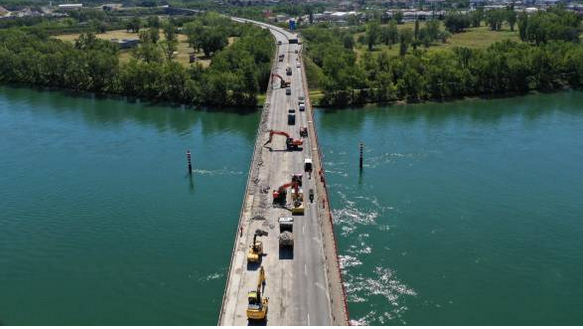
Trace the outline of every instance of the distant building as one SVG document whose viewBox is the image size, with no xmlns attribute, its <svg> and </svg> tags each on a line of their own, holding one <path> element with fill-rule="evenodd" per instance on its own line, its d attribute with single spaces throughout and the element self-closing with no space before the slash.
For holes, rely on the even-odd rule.
<svg viewBox="0 0 583 329">
<path fill-rule="evenodd" d="M 68 10 L 81 9 L 83 6 L 83 4 L 60 4 L 59 6 L 58 4 L 58 9 L 64 10 Z"/>
<path fill-rule="evenodd" d="M 110 40 L 112 41 L 110 42 L 117 44 L 120 50 L 121 49 L 127 49 L 136 47 L 139 43 L 139 39 L 138 38 L 126 39 L 120 39 L 114 38 Z"/>
<path fill-rule="evenodd" d="M 102 9 L 106 11 L 114 10 L 118 10 L 118 9 L 122 8 L 122 4 L 117 4 L 113 3 L 111 4 L 105 4 L 101 6 Z"/>
</svg>

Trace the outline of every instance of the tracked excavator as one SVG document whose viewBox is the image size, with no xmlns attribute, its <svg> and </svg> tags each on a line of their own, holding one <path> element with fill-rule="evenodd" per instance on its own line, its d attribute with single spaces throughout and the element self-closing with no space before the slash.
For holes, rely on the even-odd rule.
<svg viewBox="0 0 583 329">
<path fill-rule="evenodd" d="M 268 308 L 268 298 L 262 296 L 262 288 L 265 282 L 265 274 L 263 266 L 261 266 L 257 286 L 257 290 L 248 292 L 248 300 L 247 317 L 249 321 L 261 321 L 266 319 Z"/>
<path fill-rule="evenodd" d="M 285 206 L 286 202 L 287 194 L 287 188 L 292 187 L 292 192 L 297 193 L 293 191 L 299 192 L 302 184 L 302 174 L 295 174 L 292 177 L 292 181 L 281 186 L 277 190 L 273 190 L 273 204 L 276 205 Z"/>
<path fill-rule="evenodd" d="M 249 263 L 259 263 L 261 260 L 263 253 L 263 246 L 262 242 L 257 240 L 257 234 L 254 234 L 253 241 L 253 242 L 250 247 L 249 251 L 247 255 L 247 259 Z"/>
<path fill-rule="evenodd" d="M 280 75 L 276 73 L 272 73 L 271 75 L 272 77 L 276 77 L 280 79 L 280 88 L 285 88 L 290 87 L 291 82 L 289 81 L 284 80 L 284 78 Z"/>
<path fill-rule="evenodd" d="M 273 135 L 281 135 L 286 137 L 286 147 L 288 151 L 299 150 L 299 147 L 303 145 L 303 141 L 301 140 L 295 140 L 287 133 L 282 131 L 270 130 L 269 138 L 267 142 L 263 144 L 265 145 L 264 146 L 272 142 Z"/>
</svg>

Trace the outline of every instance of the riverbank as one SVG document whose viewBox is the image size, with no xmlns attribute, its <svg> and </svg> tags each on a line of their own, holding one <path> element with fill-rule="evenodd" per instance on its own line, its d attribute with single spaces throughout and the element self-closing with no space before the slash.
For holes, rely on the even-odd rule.
<svg viewBox="0 0 583 329">
<path fill-rule="evenodd" d="M 569 86 L 563 86 L 565 87 L 549 90 L 532 90 L 525 92 L 507 92 L 495 94 L 486 94 L 479 96 L 470 96 L 450 97 L 439 99 L 427 99 L 415 101 L 408 101 L 405 99 L 401 99 L 392 101 L 376 102 L 364 102 L 345 105 L 332 105 L 319 103 L 324 96 L 321 90 L 310 90 L 310 95 L 311 99 L 315 99 L 314 106 L 318 108 L 334 110 L 337 109 L 352 109 L 373 107 L 386 106 L 400 106 L 420 104 L 426 104 L 424 105 L 451 103 L 468 101 L 501 99 L 523 97 L 531 95 L 560 93 L 567 91 L 578 91 L 580 90 Z"/>
</svg>

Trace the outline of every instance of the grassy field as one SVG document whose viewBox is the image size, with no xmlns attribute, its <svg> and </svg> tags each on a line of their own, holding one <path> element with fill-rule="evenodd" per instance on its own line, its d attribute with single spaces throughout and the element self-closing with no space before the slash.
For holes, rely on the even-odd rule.
<svg viewBox="0 0 583 329">
<path fill-rule="evenodd" d="M 189 66 L 189 54 L 193 52 L 193 49 L 188 46 L 186 35 L 178 34 L 177 38 L 179 42 L 176 53 L 174 56 L 174 60 L 186 66 Z M 127 39 L 138 38 L 138 34 L 125 31 L 126 30 L 114 30 L 116 31 L 111 31 L 101 34 L 96 34 L 96 37 L 106 40 L 110 40 L 115 38 L 120 39 Z M 211 64 L 211 59 L 204 56 L 203 52 L 194 53 L 199 60 L 197 62 L 201 63 L 203 67 L 207 67 Z M 56 38 L 64 41 L 73 42 L 78 38 L 80 34 L 67 34 L 65 35 L 58 35 Z M 120 61 L 123 62 L 129 61 L 132 57 L 131 50 L 120 50 Z M 228 40 L 230 46 L 236 41 L 237 37 L 230 37 Z M 162 32 L 160 34 L 160 40 L 164 40 L 165 38 Z"/>
<path fill-rule="evenodd" d="M 438 51 L 444 49 L 449 49 L 457 46 L 478 49 L 486 48 L 493 43 L 505 40 L 519 41 L 518 33 L 516 27 L 513 33 L 506 24 L 501 31 L 491 31 L 488 27 L 484 26 L 476 28 L 470 28 L 465 32 L 452 35 L 446 43 L 435 42 L 426 50 L 431 51 Z M 398 56 L 400 45 L 396 44 L 390 47 L 385 45 L 376 45 L 372 53 L 377 53 L 386 50 L 391 55 Z M 368 50 L 367 45 L 357 44 L 355 50 L 359 58 Z M 414 22 L 408 22 L 398 26 L 399 30 L 406 28 L 414 29 Z M 360 35 L 364 35 L 364 33 L 359 33 L 354 36 L 356 41 Z M 423 27 L 424 23 L 420 23 L 420 27 Z M 426 49 L 423 45 L 420 49 Z"/>
</svg>

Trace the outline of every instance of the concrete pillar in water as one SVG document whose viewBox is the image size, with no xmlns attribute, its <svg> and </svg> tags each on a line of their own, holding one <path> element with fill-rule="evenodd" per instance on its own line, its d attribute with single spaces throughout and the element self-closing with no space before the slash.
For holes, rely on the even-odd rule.
<svg viewBox="0 0 583 329">
<path fill-rule="evenodd" d="M 364 145 L 361 141 L 359 145 L 360 153 L 359 164 L 359 168 L 362 172 L 363 166 L 363 153 Z"/>
<path fill-rule="evenodd" d="M 189 150 L 188 149 L 186 153 L 188 165 L 188 173 L 191 174 L 192 174 L 192 166 L 191 155 L 191 151 Z"/>
</svg>

